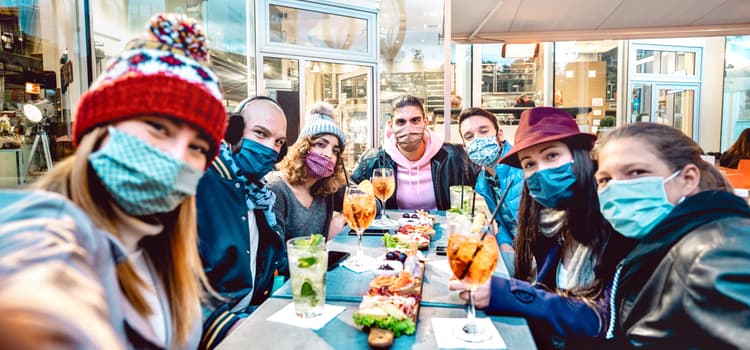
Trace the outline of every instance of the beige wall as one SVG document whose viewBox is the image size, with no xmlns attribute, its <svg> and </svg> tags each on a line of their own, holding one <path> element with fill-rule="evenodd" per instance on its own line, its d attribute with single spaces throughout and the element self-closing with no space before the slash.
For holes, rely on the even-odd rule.
<svg viewBox="0 0 750 350">
<path fill-rule="evenodd" d="M 716 38 L 706 38 L 704 51 L 702 56 L 703 62 L 701 93 L 699 105 L 698 131 L 696 140 L 701 146 L 705 152 L 720 152 L 721 126 L 723 89 L 725 37 L 718 37 Z"/>
</svg>

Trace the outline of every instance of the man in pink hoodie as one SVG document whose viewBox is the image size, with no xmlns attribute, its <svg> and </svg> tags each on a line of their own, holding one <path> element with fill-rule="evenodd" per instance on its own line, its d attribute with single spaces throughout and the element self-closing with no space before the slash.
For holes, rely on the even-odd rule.
<svg viewBox="0 0 750 350">
<path fill-rule="evenodd" d="M 445 210 L 450 208 L 450 185 L 473 185 L 479 171 L 477 166 L 469 162 L 463 146 L 446 143 L 427 128 L 428 124 L 421 101 L 416 96 L 402 95 L 394 100 L 391 118 L 387 121 L 386 136 L 382 147 L 368 150 L 360 159 L 359 163 L 351 177 L 356 183 L 371 177 L 374 168 L 393 168 L 396 181 L 395 195 L 386 201 L 386 208 L 411 210 L 422 209 L 430 210 L 434 209 Z"/>
</svg>

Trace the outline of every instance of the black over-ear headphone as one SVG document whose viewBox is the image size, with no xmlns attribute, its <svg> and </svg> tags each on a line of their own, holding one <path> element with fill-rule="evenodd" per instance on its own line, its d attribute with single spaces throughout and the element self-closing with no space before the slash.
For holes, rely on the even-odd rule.
<svg viewBox="0 0 750 350">
<path fill-rule="evenodd" d="M 249 103 L 258 100 L 262 100 L 269 101 L 273 103 L 283 110 L 280 104 L 272 98 L 267 96 L 256 96 L 254 97 L 246 98 L 238 104 L 230 115 L 227 129 L 224 137 L 225 141 L 232 145 L 238 144 L 242 138 L 245 125 L 244 119 L 242 115 L 242 112 Z M 278 161 L 280 161 L 286 155 L 288 148 L 286 142 L 280 149 Z"/>
</svg>

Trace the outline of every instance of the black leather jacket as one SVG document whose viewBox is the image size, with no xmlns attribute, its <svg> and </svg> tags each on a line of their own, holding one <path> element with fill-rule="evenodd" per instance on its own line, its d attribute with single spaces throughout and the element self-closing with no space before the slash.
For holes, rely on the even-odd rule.
<svg viewBox="0 0 750 350">
<path fill-rule="evenodd" d="M 620 286 L 615 291 L 617 316 L 615 337 L 619 348 L 694 349 L 750 348 L 750 210 L 744 200 L 726 192 L 703 192 L 688 198 L 674 209 L 626 258 L 621 265 Z"/>
<path fill-rule="evenodd" d="M 454 144 L 445 143 L 430 161 L 434 192 L 438 210 L 446 210 L 450 208 L 450 186 L 457 185 L 464 185 L 473 186 L 481 168 L 469 161 L 463 146 Z M 357 183 L 366 179 L 370 179 L 374 169 L 384 167 L 394 169 L 394 178 L 397 177 L 396 164 L 383 148 L 372 148 L 362 155 L 358 165 L 352 174 L 352 180 Z M 398 209 L 396 197 L 394 194 L 386 202 L 386 209 Z M 396 189 L 394 193 L 398 192 L 398 179 L 396 178 Z"/>
</svg>

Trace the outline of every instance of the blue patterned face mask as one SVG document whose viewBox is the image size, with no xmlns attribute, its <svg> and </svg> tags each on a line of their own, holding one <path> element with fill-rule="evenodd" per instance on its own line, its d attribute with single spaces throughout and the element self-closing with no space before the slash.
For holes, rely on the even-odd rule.
<svg viewBox="0 0 750 350">
<path fill-rule="evenodd" d="M 236 162 L 243 175 L 250 180 L 258 180 L 262 178 L 268 173 L 273 170 L 279 155 L 275 150 L 253 140 L 245 138 L 242 138 L 241 147 L 239 151 L 232 155 L 232 159 Z"/>
<path fill-rule="evenodd" d="M 90 154 L 89 162 L 113 199 L 127 214 L 138 216 L 171 212 L 187 197 L 195 194 L 198 182 L 203 174 L 203 170 L 195 168 L 179 160 L 133 136 L 120 131 L 113 127 L 109 127 L 109 140 L 102 148 Z"/>
<path fill-rule="evenodd" d="M 502 149 L 498 143 L 495 134 L 483 137 L 475 138 L 466 145 L 466 149 L 469 157 L 473 162 L 486 167 L 492 167 L 497 163 Z"/>
<path fill-rule="evenodd" d="M 576 180 L 576 176 L 572 169 L 573 163 L 572 161 L 554 168 L 549 168 L 537 171 L 528 177 L 525 181 L 531 197 L 540 204 L 546 208 L 552 208 L 561 209 L 560 207 L 566 205 L 568 201 L 572 198 L 574 193 L 573 186 Z"/>
<path fill-rule="evenodd" d="M 668 199 L 664 184 L 678 175 L 680 170 L 665 179 L 659 176 L 653 176 L 637 178 L 626 180 L 610 180 L 605 188 L 598 193 L 601 213 L 606 220 L 610 222 L 614 229 L 626 237 L 636 239 L 642 239 L 660 222 L 671 212 L 674 206 Z"/>
</svg>

